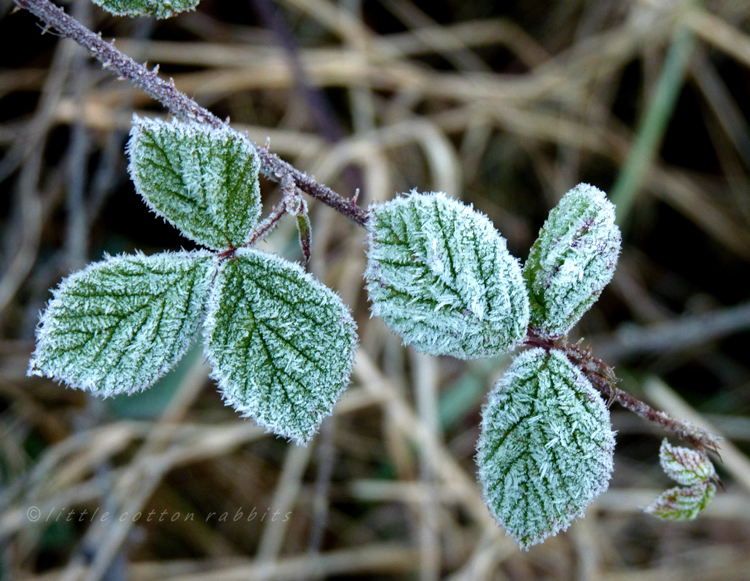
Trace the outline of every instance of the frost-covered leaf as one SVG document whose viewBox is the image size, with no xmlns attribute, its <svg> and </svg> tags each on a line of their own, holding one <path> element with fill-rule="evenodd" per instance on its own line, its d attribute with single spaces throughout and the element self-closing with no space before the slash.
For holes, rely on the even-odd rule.
<svg viewBox="0 0 750 581">
<path fill-rule="evenodd" d="M 607 407 L 580 370 L 570 363 L 563 352 L 538 348 L 524 352 L 517 357 L 490 393 L 488 402 L 484 408 L 477 459 L 485 499 L 495 517 L 524 549 L 568 528 L 572 520 L 582 515 L 591 500 L 606 490 L 613 467 L 614 435 L 612 431 Z"/>
<path fill-rule="evenodd" d="M 660 463 L 666 474 L 680 484 L 688 486 L 712 479 L 715 475 L 715 468 L 709 458 L 701 452 L 683 447 L 671 446 L 665 438 L 660 447 Z"/>
<path fill-rule="evenodd" d="M 619 229 L 615 223 L 615 209 L 601 190 L 587 184 L 580 184 L 567 193 L 551 212 L 531 250 L 523 272 L 528 287 L 531 306 L 531 326 L 537 334 L 547 338 L 556 338 L 566 334 L 598 298 L 613 276 L 620 250 L 621 238 Z"/>
<path fill-rule="evenodd" d="M 365 276 L 373 314 L 382 317 L 389 327 L 401 335 L 405 343 L 425 353 L 435 355 L 451 355 L 462 359 L 491 356 L 510 349 L 525 336 L 529 315 L 528 299 L 518 262 L 507 250 L 505 241 L 485 216 L 441 193 L 420 194 L 413 192 L 408 196 L 370 207 L 368 264 Z"/>
<path fill-rule="evenodd" d="M 216 269 L 215 260 L 206 252 L 110 257 L 68 277 L 59 286 L 41 318 L 37 333 L 37 346 L 30 363 L 29 374 L 41 375 L 64 381 L 73 387 L 85 389 L 104 396 L 135 392 L 150 386 L 161 376 L 173 367 L 185 353 L 203 318 L 210 285 Z"/>
<path fill-rule="evenodd" d="M 112 14 L 119 16 L 154 16 L 161 19 L 170 17 L 180 12 L 188 10 L 192 10 L 196 7 L 200 0 L 92 0 L 97 4 Z"/>
<path fill-rule="evenodd" d="M 260 215 L 261 207 L 258 179 L 259 164 L 253 144 L 242 135 L 228 128 L 212 128 L 200 123 L 143 119 L 134 116 L 128 148 L 130 158 L 129 171 L 137 190 L 154 212 L 163 217 L 189 238 L 212 249 L 243 246 Z"/>
<path fill-rule="evenodd" d="M 251 249 L 240 249 L 235 258 L 224 261 L 210 300 L 209 314 L 206 320 L 206 353 L 214 369 L 213 374 L 227 403 L 275 433 L 305 443 L 311 439 L 323 418 L 330 414 L 349 378 L 357 340 L 356 327 L 347 308 L 335 293 L 304 272 L 299 266 L 272 255 Z"/>
<path fill-rule="evenodd" d="M 676 487 L 666 491 L 662 494 L 648 507 L 644 510 L 648 513 L 661 518 L 673 520 L 692 520 L 705 508 L 714 496 L 716 491 L 716 486 L 713 482 L 705 481 L 689 487 Z"/>
</svg>

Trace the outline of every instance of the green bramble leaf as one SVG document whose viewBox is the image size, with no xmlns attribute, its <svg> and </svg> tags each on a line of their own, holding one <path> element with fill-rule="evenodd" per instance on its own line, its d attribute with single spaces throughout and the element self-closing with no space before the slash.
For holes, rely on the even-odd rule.
<svg viewBox="0 0 750 581">
<path fill-rule="evenodd" d="M 531 307 L 531 327 L 538 336 L 553 339 L 565 335 L 598 298 L 613 276 L 620 251 L 621 237 L 619 229 L 615 223 L 615 209 L 601 190 L 587 184 L 580 184 L 567 193 L 551 212 L 531 250 L 523 272 L 529 292 Z"/>
<path fill-rule="evenodd" d="M 413 192 L 408 196 L 370 207 L 368 264 L 365 276 L 373 314 L 382 317 L 388 326 L 402 337 L 404 342 L 425 353 L 435 355 L 450 355 L 464 359 L 491 356 L 510 349 L 524 338 L 529 318 L 529 304 L 518 261 L 508 253 L 505 241 L 495 229 L 487 217 L 442 193 L 421 194 Z"/>
<path fill-rule="evenodd" d="M 562 351 L 535 348 L 519 355 L 492 390 L 483 412 L 477 459 L 484 496 L 494 516 L 522 547 L 526 548 L 567 529 L 573 519 L 583 515 L 585 509 L 592 500 L 606 490 L 613 467 L 614 438 L 606 405 L 579 369 L 572 365 Z"/>
<path fill-rule="evenodd" d="M 664 519 L 675 520 L 692 520 L 707 506 L 714 496 L 716 491 L 716 485 L 708 480 L 688 487 L 676 487 L 666 491 L 662 494 L 648 507 L 644 510 L 648 513 Z"/>
<path fill-rule="evenodd" d="M 262 212 L 258 180 L 259 164 L 253 144 L 240 134 L 228 128 L 213 128 L 193 122 L 151 120 L 134 117 L 128 147 L 130 159 L 129 172 L 137 190 L 154 212 L 163 217 L 190 239 L 215 250 L 243 246 Z"/>
<path fill-rule="evenodd" d="M 349 378 L 357 340 L 356 327 L 347 308 L 336 294 L 307 274 L 297 265 L 272 255 L 251 249 L 239 249 L 234 257 L 224 262 L 210 299 L 209 313 L 205 323 L 206 354 L 214 369 L 213 376 L 217 381 L 226 402 L 274 433 L 305 443 L 312 438 L 323 418 L 330 414 Z"/>
<path fill-rule="evenodd" d="M 190 10 L 194 10 L 200 0 L 92 0 L 97 4 L 112 14 L 118 16 L 154 16 L 160 19 L 168 18 L 173 16 L 180 12 Z"/>
<path fill-rule="evenodd" d="M 210 285 L 216 270 L 215 260 L 206 252 L 161 253 L 163 254 L 110 257 L 68 277 L 59 286 L 41 318 L 37 333 L 37 346 L 30 363 L 29 373 L 64 381 L 73 387 L 87 390 L 106 397 L 122 393 L 132 393 L 149 387 L 176 364 L 187 350 L 203 318 Z"/>
<path fill-rule="evenodd" d="M 670 445 L 665 437 L 660 448 L 660 463 L 663 469 L 668 476 L 682 485 L 689 486 L 712 479 L 716 474 L 714 466 L 708 457 L 699 451 Z"/>
</svg>

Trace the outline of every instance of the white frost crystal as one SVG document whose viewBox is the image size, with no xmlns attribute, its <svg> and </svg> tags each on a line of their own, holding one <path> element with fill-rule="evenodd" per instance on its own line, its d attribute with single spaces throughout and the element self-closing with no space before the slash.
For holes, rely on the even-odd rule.
<svg viewBox="0 0 750 581">
<path fill-rule="evenodd" d="M 192 10 L 196 7 L 200 0 L 92 0 L 97 4 L 112 14 L 119 16 L 154 16 L 161 19 L 170 17 L 180 12 L 188 10 Z"/>
<path fill-rule="evenodd" d="M 59 286 L 41 318 L 37 333 L 37 346 L 30 363 L 29 374 L 41 375 L 64 381 L 73 387 L 85 389 L 104 396 L 135 392 L 149 387 L 176 364 L 187 350 L 203 318 L 210 285 L 216 269 L 214 260 L 207 252 L 165 253 L 147 257 L 143 255 L 110 257 L 68 277 Z"/>
<path fill-rule="evenodd" d="M 368 264 L 365 276 L 373 314 L 382 317 L 388 326 L 401 335 L 405 343 L 427 354 L 450 355 L 464 359 L 490 356 L 512 349 L 525 335 L 529 317 L 529 304 L 518 261 L 507 251 L 506 244 L 487 217 L 442 193 L 421 194 L 413 192 L 408 196 L 370 207 Z"/>
<path fill-rule="evenodd" d="M 262 212 L 258 180 L 259 164 L 253 144 L 242 135 L 228 128 L 212 128 L 205 125 L 191 122 L 151 120 L 134 117 L 128 148 L 130 159 L 129 170 L 136 189 L 155 213 L 163 217 L 190 239 L 215 250 L 243 246 Z"/>
<path fill-rule="evenodd" d="M 601 190 L 587 184 L 580 184 L 567 193 L 551 212 L 531 250 L 523 272 L 528 287 L 531 306 L 531 329 L 544 338 L 556 338 L 566 334 L 598 298 L 613 276 L 620 252 L 621 238 L 619 229 L 615 223 L 615 208 Z"/>
<path fill-rule="evenodd" d="M 519 355 L 492 390 L 483 412 L 477 459 L 484 496 L 494 516 L 523 548 L 539 543 L 548 537 L 568 528 L 572 520 L 582 515 L 590 502 L 607 489 L 613 466 L 614 438 L 606 405 L 579 369 L 572 365 L 562 351 L 535 348 Z"/>
<path fill-rule="evenodd" d="M 242 413 L 253 417 L 256 422 L 277 434 L 305 444 L 315 434 L 322 419 L 329 414 L 348 382 L 357 341 L 356 326 L 347 308 L 336 294 L 294 264 L 275 256 L 251 249 L 239 249 L 235 257 L 224 262 L 212 293 L 205 327 L 207 356 L 214 369 L 213 374 L 226 401 Z"/>
</svg>

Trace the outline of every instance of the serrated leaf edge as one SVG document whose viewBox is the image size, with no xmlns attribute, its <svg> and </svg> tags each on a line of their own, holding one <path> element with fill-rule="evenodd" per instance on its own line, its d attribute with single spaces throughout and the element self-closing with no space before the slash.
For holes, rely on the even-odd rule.
<svg viewBox="0 0 750 581">
<path fill-rule="evenodd" d="M 182 126 L 186 126 L 195 131 L 210 137 L 210 141 L 218 141 L 225 138 L 241 142 L 245 150 L 251 154 L 259 168 L 259 164 L 255 147 L 246 136 L 227 126 L 222 126 L 217 128 L 193 121 L 184 121 L 175 119 L 168 121 L 144 117 L 140 117 L 134 113 L 132 119 L 128 142 L 126 146 L 126 153 L 129 157 L 128 172 L 137 192 L 149 209 L 153 213 L 178 230 L 180 234 L 197 243 L 213 250 L 218 251 L 228 248 L 229 244 L 215 245 L 203 240 L 196 234 L 165 215 L 160 208 L 152 202 L 135 166 L 136 144 L 142 135 L 145 128 L 157 131 L 166 127 L 178 129 Z M 258 192 L 258 208 L 255 216 L 245 236 L 245 242 L 250 235 L 253 227 L 258 222 L 261 212 L 260 203 L 260 195 Z"/>
<path fill-rule="evenodd" d="M 166 363 L 159 369 L 151 382 L 133 385 L 128 391 L 113 393 L 97 390 L 90 379 L 81 380 L 69 374 L 42 370 L 37 365 L 37 352 L 51 322 L 48 314 L 54 307 L 62 305 L 61 295 L 70 285 L 105 265 L 111 265 L 126 260 L 137 258 L 142 258 L 146 259 L 166 255 L 176 258 L 183 258 L 192 260 L 213 259 L 215 255 L 209 251 L 201 250 L 194 251 L 166 252 L 146 256 L 142 251 L 136 251 L 135 255 L 121 254 L 114 256 L 105 253 L 102 261 L 94 262 L 64 278 L 52 292 L 53 297 L 46 304 L 44 310 L 39 313 L 39 320 L 35 331 L 36 341 L 36 348 L 29 361 L 27 376 L 34 376 L 43 377 L 67 384 L 70 388 L 90 391 L 105 398 L 123 393 L 130 394 L 150 388 L 159 379 L 171 371 L 195 342 L 206 313 L 206 302 L 210 291 L 205 298 L 201 316 L 195 321 L 195 328 L 191 337 L 178 351 L 172 363 Z"/>
<path fill-rule="evenodd" d="M 589 496 L 588 503 L 575 513 L 571 513 L 568 522 L 558 523 L 543 534 L 526 542 L 514 536 L 505 520 L 496 512 L 492 502 L 487 495 L 487 485 L 479 459 L 479 450 L 476 459 L 479 468 L 478 477 L 482 487 L 482 498 L 494 518 L 521 549 L 526 550 L 531 546 L 541 543 L 545 540 L 567 530 L 572 522 L 585 515 L 585 511 L 593 501 L 608 489 L 614 466 L 614 460 L 613 456 L 615 443 L 614 439 L 615 433 L 609 429 L 610 438 L 608 454 L 601 468 L 605 477 L 596 481 Z M 508 375 L 508 371 L 515 367 L 523 367 L 542 355 L 546 355 L 556 358 L 569 368 L 574 373 L 577 384 L 588 388 L 588 399 L 606 419 L 609 426 L 609 410 L 602 399 L 579 368 L 570 362 L 564 352 L 557 350 L 547 350 L 543 348 L 534 348 L 523 352 L 516 356 L 509 367 L 490 392 L 487 403 L 483 404 L 482 411 L 481 433 L 485 434 L 489 407 L 501 397 L 502 392 L 509 387 L 514 378 Z M 482 435 L 477 445 L 481 445 Z"/>
<path fill-rule="evenodd" d="M 434 345 L 429 349 L 418 347 L 401 332 L 393 329 L 405 343 L 424 353 L 437 356 L 448 355 L 463 359 L 469 359 L 494 356 L 499 353 L 511 351 L 521 343 L 525 337 L 530 315 L 528 295 L 525 282 L 523 278 L 521 261 L 508 252 L 506 239 L 499 233 L 490 219 L 484 214 L 456 199 L 450 197 L 443 192 L 419 192 L 415 189 L 386 202 L 372 204 L 368 209 L 369 220 L 367 225 L 368 233 L 366 240 L 368 262 L 364 275 L 369 296 L 372 286 L 381 284 L 381 277 L 378 271 L 377 260 L 371 257 L 382 244 L 375 235 L 380 213 L 387 212 L 400 206 L 407 206 L 417 198 L 434 198 L 463 217 L 467 217 L 469 221 L 477 222 L 497 237 L 505 254 L 509 260 L 503 264 L 512 270 L 511 262 L 516 268 L 512 273 L 514 281 L 506 283 L 514 285 L 508 297 L 514 299 L 516 293 L 522 293 L 525 299 L 514 305 L 522 310 L 514 320 L 513 326 L 517 329 L 515 335 L 507 338 L 503 345 L 492 351 L 477 353 L 468 353 L 462 348 L 458 351 L 447 351 Z M 371 315 L 385 319 L 389 316 L 381 303 L 371 300 Z"/>
<path fill-rule="evenodd" d="M 551 211 L 531 249 L 523 271 L 524 280 L 527 286 L 531 306 L 530 329 L 536 336 L 552 340 L 562 337 L 568 333 L 599 298 L 603 290 L 612 279 L 621 250 L 621 233 L 616 224 L 616 209 L 603 191 L 589 184 L 582 183 L 569 190 Z M 600 279 L 600 283 L 588 299 L 579 303 L 572 312 L 567 313 L 567 321 L 561 325 L 562 316 L 558 311 L 556 315 L 556 323 L 553 329 L 550 310 L 540 299 L 540 287 L 547 289 L 550 285 L 551 272 L 543 269 L 540 255 L 544 250 L 548 252 L 555 248 L 559 240 L 550 241 L 550 231 L 562 218 L 562 205 L 566 203 L 573 204 L 572 198 L 584 196 L 592 199 L 591 207 L 596 207 L 597 211 L 596 218 L 598 222 L 609 224 L 613 237 L 606 239 L 610 251 L 615 250 L 610 257 L 611 262 L 604 265 L 608 273 Z M 544 319 L 540 321 L 538 317 L 540 308 L 544 313 Z M 574 223 L 580 220 L 580 216 L 575 218 Z M 589 262 L 597 256 L 591 255 Z M 544 278 L 539 280 L 540 271 Z M 536 260 L 536 268 L 532 265 Z"/>
<path fill-rule="evenodd" d="M 714 478 L 716 473 L 714 465 L 708 457 L 699 451 L 683 447 L 672 446 L 665 437 L 660 446 L 660 463 L 665 473 L 671 478 L 680 484 L 686 486 L 691 486 Z"/>
<path fill-rule="evenodd" d="M 652 504 L 642 510 L 656 517 L 667 520 L 694 520 L 699 513 L 703 511 L 713 498 L 717 489 L 716 485 L 709 481 L 703 481 L 688 487 L 675 487 L 664 492 L 654 500 Z M 681 499 L 696 499 L 690 507 L 669 506 L 679 503 Z"/>
<path fill-rule="evenodd" d="M 230 379 L 221 374 L 213 363 L 213 357 L 209 344 L 212 329 L 216 326 L 215 312 L 220 302 L 217 297 L 221 291 L 220 284 L 215 284 L 208 299 L 208 311 L 203 323 L 204 335 L 204 355 L 212 364 L 211 378 L 217 383 L 222 399 L 226 405 L 231 406 L 245 418 L 250 418 L 258 425 L 264 428 L 266 432 L 292 440 L 299 446 L 306 446 L 312 439 L 317 431 L 308 435 L 307 439 L 300 438 L 297 434 L 266 422 L 256 416 L 250 406 L 246 406 L 231 395 L 232 391 L 229 387 Z M 265 257 L 269 257 L 284 263 L 286 267 L 293 269 L 315 289 L 334 296 L 340 301 L 342 306 L 343 323 L 351 328 L 353 334 L 352 341 L 352 347 L 345 362 L 341 381 L 335 393 L 334 403 L 328 411 L 320 415 L 318 427 L 324 418 L 334 414 L 335 405 L 340 399 L 343 392 L 349 384 L 359 340 L 356 331 L 357 325 L 352 316 L 349 309 L 341 299 L 338 293 L 317 280 L 313 275 L 307 272 L 297 263 L 289 261 L 278 256 L 251 248 L 242 248 L 237 250 L 236 256 L 260 255 Z"/>
</svg>

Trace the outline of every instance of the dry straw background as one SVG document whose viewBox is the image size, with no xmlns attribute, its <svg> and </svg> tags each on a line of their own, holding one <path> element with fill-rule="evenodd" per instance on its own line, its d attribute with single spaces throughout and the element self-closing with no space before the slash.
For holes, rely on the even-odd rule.
<svg viewBox="0 0 750 581">
<path fill-rule="evenodd" d="M 361 343 L 351 385 L 311 446 L 302 449 L 270 436 L 223 405 L 197 347 L 173 373 L 144 395 L 104 401 L 25 374 L 38 313 L 60 278 L 107 253 L 192 246 L 148 212 L 128 181 L 123 149 L 132 113 L 162 117 L 166 112 L 126 82 L 116 80 L 73 43 L 42 32 L 34 18 L 3 0 L 0 20 L 0 568 L 8 579 L 178 581 L 337 579 L 669 581 L 750 580 L 750 395 L 748 278 L 750 267 L 750 5 L 747 1 L 575 0 L 518 2 L 382 0 L 203 0 L 198 10 L 167 21 L 111 18 L 85 0 L 66 1 L 65 9 L 139 61 L 147 60 L 197 101 L 346 197 L 359 188 L 362 205 L 384 200 L 411 189 L 444 191 L 488 214 L 518 256 L 524 259 L 549 208 L 575 183 L 587 181 L 611 193 L 624 231 L 624 250 L 614 281 L 570 337 L 584 340 L 624 378 L 621 386 L 674 415 L 707 426 L 725 437 L 719 469 L 727 490 L 693 523 L 663 523 L 639 511 L 670 484 L 656 464 L 660 433 L 616 406 L 611 409 L 619 443 L 612 486 L 569 531 L 523 553 L 493 522 L 479 495 L 473 458 L 481 405 L 488 389 L 509 362 L 507 357 L 469 362 L 423 356 L 403 347 L 379 320 L 369 318 L 363 287 L 364 231 L 326 207 L 312 203 L 313 256 L 309 269 L 340 293 L 358 320 Z M 293 220 L 286 220 L 264 247 L 299 260 Z M 139 521 L 81 517 L 97 510 L 115 515 L 144 513 Z M 266 211 L 280 198 L 276 184 L 263 183 Z M 28 508 L 38 507 L 42 520 L 32 523 Z M 291 518 L 260 519 L 265 510 Z M 170 522 L 177 513 L 195 518 Z"/>
</svg>

